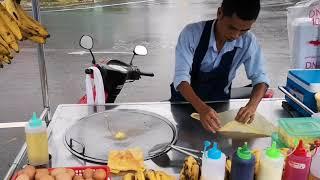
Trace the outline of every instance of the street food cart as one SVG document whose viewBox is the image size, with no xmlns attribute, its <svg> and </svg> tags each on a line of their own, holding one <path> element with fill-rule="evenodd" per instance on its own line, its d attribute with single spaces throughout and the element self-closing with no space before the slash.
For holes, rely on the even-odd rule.
<svg viewBox="0 0 320 180">
<path fill-rule="evenodd" d="M 92 135 L 93 131 L 98 132 L 106 137 L 108 123 L 101 122 L 102 117 L 108 116 L 117 112 L 119 120 L 112 123 L 116 126 L 126 125 L 136 130 L 127 142 L 118 146 L 134 143 L 138 146 L 142 146 L 144 150 L 148 152 L 145 163 L 148 168 L 155 169 L 160 169 L 170 174 L 178 176 L 186 156 L 184 150 L 193 150 L 194 153 L 200 153 L 203 147 L 203 141 L 208 140 L 218 142 L 219 146 L 224 153 L 229 156 L 240 146 L 245 142 L 253 149 L 264 149 L 271 144 L 271 137 L 251 139 L 232 139 L 219 134 L 215 134 L 204 131 L 201 123 L 189 117 L 194 111 L 190 103 L 151 102 L 129 103 L 116 103 L 101 105 L 71 104 L 63 104 L 59 105 L 51 118 L 50 103 L 49 104 L 47 79 L 44 55 L 43 45 L 38 45 L 38 56 L 44 109 L 40 117 L 43 120 L 47 123 L 48 127 L 50 162 L 49 167 L 74 167 L 91 166 L 107 163 L 107 156 L 103 157 L 104 146 L 108 146 L 109 140 Z M 285 100 L 281 98 L 262 99 L 257 111 L 269 121 L 276 126 L 279 118 L 291 117 L 292 115 L 282 107 Z M 218 112 L 241 108 L 247 103 L 248 99 L 235 99 L 227 101 L 206 102 Z M 4 179 L 11 179 L 19 169 L 21 169 L 27 162 L 26 144 L 24 144 L 12 164 Z M 39 0 L 32 0 L 33 12 L 35 19 L 39 20 L 40 16 Z M 84 142 L 91 142 L 89 147 L 76 140 L 79 138 Z M 142 121 L 136 121 L 136 119 L 142 119 L 148 117 Z M 118 179 L 121 177 L 115 176 L 111 179 Z M 305 109 L 312 114 L 313 112 L 309 109 Z M 280 89 L 286 93 L 285 89 L 281 88 Z M 295 99 L 289 95 L 290 98 Z"/>
</svg>

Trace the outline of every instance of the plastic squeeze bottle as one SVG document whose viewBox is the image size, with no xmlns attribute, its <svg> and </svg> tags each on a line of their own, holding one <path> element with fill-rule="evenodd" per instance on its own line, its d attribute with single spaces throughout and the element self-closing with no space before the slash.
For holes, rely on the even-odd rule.
<svg viewBox="0 0 320 180">
<path fill-rule="evenodd" d="M 221 152 L 218 148 L 218 147 L 217 143 L 214 143 L 213 147 L 207 151 L 204 152 L 202 159 L 201 176 L 201 180 L 224 180 L 225 176 L 225 170 L 226 158 L 225 154 Z"/>
<path fill-rule="evenodd" d="M 232 157 L 231 174 L 231 180 L 253 180 L 254 178 L 255 158 L 254 156 L 248 148 L 248 147 L 246 142 L 242 147 L 238 147 L 238 150 L 234 153 Z"/>
<path fill-rule="evenodd" d="M 313 154 L 310 170 L 310 173 L 309 180 L 320 180 L 320 140 L 319 140 L 315 142 L 316 147 L 315 152 L 314 156 Z"/>
<path fill-rule="evenodd" d="M 282 155 L 280 150 L 276 148 L 276 142 L 273 142 L 271 147 L 269 148 L 264 152 L 260 161 L 260 165 L 258 174 L 257 175 L 257 180 L 280 180 L 282 179 L 282 175 L 284 164 L 284 156 Z"/>
<path fill-rule="evenodd" d="M 296 149 L 292 154 L 287 157 L 286 163 L 285 165 L 284 180 L 308 180 L 309 173 L 311 162 L 311 156 L 304 147 L 303 145 L 303 141 L 301 139 Z"/>
<path fill-rule="evenodd" d="M 27 124 L 25 128 L 26 138 L 27 150 L 27 154 L 29 162 L 30 165 L 34 165 L 35 166 L 48 164 L 49 161 L 48 144 L 47 130 L 45 122 L 40 119 L 37 118 L 36 113 L 35 114 L 34 112 L 32 117 Z"/>
</svg>

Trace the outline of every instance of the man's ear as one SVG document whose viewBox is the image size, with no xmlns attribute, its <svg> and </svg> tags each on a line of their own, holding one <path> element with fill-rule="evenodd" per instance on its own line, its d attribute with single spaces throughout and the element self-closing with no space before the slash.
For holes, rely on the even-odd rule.
<svg viewBox="0 0 320 180">
<path fill-rule="evenodd" d="M 220 6 L 217 11 L 217 19 L 222 19 L 223 15 L 222 9 Z"/>
</svg>

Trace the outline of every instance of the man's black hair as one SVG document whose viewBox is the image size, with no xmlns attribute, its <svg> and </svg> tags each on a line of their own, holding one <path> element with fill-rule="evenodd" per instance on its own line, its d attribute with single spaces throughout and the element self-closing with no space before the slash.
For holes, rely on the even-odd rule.
<svg viewBox="0 0 320 180">
<path fill-rule="evenodd" d="M 223 0 L 221 7 L 222 9 L 223 15 L 226 16 L 230 17 L 235 13 L 240 19 L 245 20 L 256 20 L 258 16 L 260 9 L 260 0 Z"/>
</svg>

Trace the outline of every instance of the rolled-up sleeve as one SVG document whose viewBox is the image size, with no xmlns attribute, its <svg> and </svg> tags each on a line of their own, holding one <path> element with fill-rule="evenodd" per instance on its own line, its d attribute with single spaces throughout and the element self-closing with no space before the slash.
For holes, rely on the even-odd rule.
<svg viewBox="0 0 320 180">
<path fill-rule="evenodd" d="M 190 25 L 187 25 L 182 31 L 179 36 L 175 52 L 175 72 L 173 84 L 174 84 L 175 89 L 177 89 L 177 86 L 183 81 L 189 82 L 190 84 L 191 75 L 190 77 L 190 72 L 192 67 L 193 55 L 194 50 L 192 46 L 193 46 L 193 39 L 192 30 Z"/>
<path fill-rule="evenodd" d="M 248 57 L 245 61 L 244 63 L 245 69 L 248 79 L 249 79 L 252 81 L 252 85 L 254 86 L 260 83 L 264 83 L 268 85 L 269 86 L 270 85 L 270 81 L 267 75 L 265 68 L 265 60 L 262 54 L 262 52 L 261 48 L 255 39 L 253 39 L 248 51 Z"/>
</svg>

